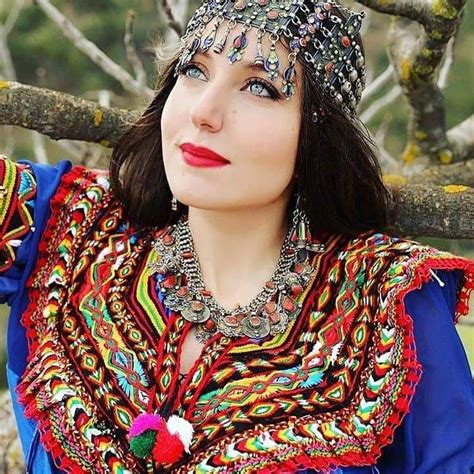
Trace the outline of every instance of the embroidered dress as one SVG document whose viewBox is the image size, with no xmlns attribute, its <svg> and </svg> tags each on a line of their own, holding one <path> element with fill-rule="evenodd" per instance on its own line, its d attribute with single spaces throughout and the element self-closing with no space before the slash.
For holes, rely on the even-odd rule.
<svg viewBox="0 0 474 474">
<path fill-rule="evenodd" d="M 0 159 L 0 183 L 5 190 L 0 207 L 0 300 L 12 306 L 8 329 L 8 378 L 29 473 L 101 473 L 150 472 L 150 463 L 131 454 L 126 433 L 137 414 L 166 408 L 194 424 L 191 452 L 173 465 L 155 466 L 154 472 L 335 473 L 469 473 L 474 463 L 474 390 L 467 360 L 453 323 L 468 311 L 469 292 L 474 285 L 474 262 L 410 241 L 372 232 L 355 237 L 319 234 L 328 250 L 312 258 L 316 272 L 308 288 L 298 298 L 304 310 L 284 333 L 258 340 L 244 337 L 233 340 L 219 333 L 212 337 L 183 381 L 179 380 L 180 349 L 192 323 L 164 307 L 155 275 L 150 273 L 148 265 L 159 256 L 149 250 L 157 229 L 135 227 L 123 217 L 123 209 L 110 190 L 106 173 L 61 162 L 55 167 Z"/>
</svg>

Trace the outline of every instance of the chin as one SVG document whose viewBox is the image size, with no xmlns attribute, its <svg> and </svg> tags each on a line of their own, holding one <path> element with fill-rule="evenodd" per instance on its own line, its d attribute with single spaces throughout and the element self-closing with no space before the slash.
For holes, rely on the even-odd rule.
<svg viewBox="0 0 474 474">
<path fill-rule="evenodd" d="M 227 208 L 222 206 L 222 202 L 217 202 L 213 199 L 205 200 L 201 198 L 197 199 L 184 199 L 186 198 L 181 199 L 177 197 L 178 201 L 183 204 L 191 208 L 199 209 L 203 210 L 212 211 L 222 210 Z"/>
<path fill-rule="evenodd" d="M 216 195 L 206 196 L 206 193 L 198 192 L 189 192 L 189 190 L 184 190 L 180 189 L 173 192 L 174 196 L 176 197 L 179 202 L 189 207 L 204 209 L 214 209 L 220 205 L 219 199 Z"/>
</svg>

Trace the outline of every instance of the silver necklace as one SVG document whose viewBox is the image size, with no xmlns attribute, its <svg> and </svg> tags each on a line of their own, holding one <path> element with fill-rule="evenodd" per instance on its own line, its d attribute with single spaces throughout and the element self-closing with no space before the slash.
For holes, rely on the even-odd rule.
<svg viewBox="0 0 474 474">
<path fill-rule="evenodd" d="M 239 306 L 232 310 L 228 310 L 219 305 L 205 285 L 203 280 L 198 257 L 194 249 L 193 240 L 186 215 L 182 217 L 177 223 L 167 228 L 153 243 L 153 250 L 159 257 L 149 265 L 152 274 L 158 273 L 159 290 L 164 296 L 163 304 L 169 309 L 180 312 L 185 319 L 196 324 L 196 337 L 201 342 L 206 342 L 217 330 L 229 337 L 247 336 L 253 338 L 259 338 L 284 332 L 290 323 L 301 313 L 302 305 L 297 300 L 309 282 L 315 270 L 308 262 L 310 252 L 325 252 L 325 245 L 312 243 L 306 237 L 307 220 L 298 209 L 294 214 L 293 225 L 284 240 L 276 268 L 271 278 L 265 284 L 262 290 L 250 303 L 243 307 Z"/>
</svg>

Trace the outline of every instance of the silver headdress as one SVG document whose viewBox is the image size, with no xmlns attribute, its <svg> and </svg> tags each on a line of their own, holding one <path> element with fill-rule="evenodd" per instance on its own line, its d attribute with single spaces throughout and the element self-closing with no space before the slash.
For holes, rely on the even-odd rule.
<svg viewBox="0 0 474 474">
<path fill-rule="evenodd" d="M 231 64 L 241 60 L 248 43 L 247 32 L 252 28 L 257 29 L 257 42 L 254 63 L 262 65 L 272 82 L 280 75 L 284 81 L 281 90 L 288 99 L 295 93 L 294 79 L 296 75 L 295 66 L 297 57 L 311 66 L 317 80 L 322 87 L 347 114 L 354 114 L 365 84 L 365 62 L 360 46 L 355 40 L 366 12 L 354 12 L 332 1 L 298 0 L 205 0 L 192 17 L 181 40 L 180 58 L 176 67 L 175 76 L 197 51 L 205 52 L 210 49 L 219 54 L 224 50 L 229 35 L 238 24 L 243 25 L 240 32 L 233 37 L 232 44 L 226 54 Z M 290 52 L 288 56 L 289 64 L 281 75 L 280 70 L 280 61 L 275 46 L 282 36 L 286 36 Z M 270 36 L 270 51 L 264 54 L 262 40 L 266 32 Z M 212 30 L 204 39 L 202 36 L 207 24 L 215 20 Z M 220 27 L 227 20 L 224 33 L 220 36 Z M 347 18 L 342 12 L 348 12 Z"/>
</svg>

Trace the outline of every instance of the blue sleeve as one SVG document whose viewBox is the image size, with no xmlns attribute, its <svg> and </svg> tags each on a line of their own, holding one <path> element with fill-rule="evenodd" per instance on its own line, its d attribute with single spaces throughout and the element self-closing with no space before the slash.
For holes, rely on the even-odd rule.
<svg viewBox="0 0 474 474">
<path fill-rule="evenodd" d="M 5 200 L 0 207 L 0 232 L 0 249 L 3 253 L 0 263 L 0 303 L 8 303 L 11 307 L 8 323 L 7 348 L 8 359 L 7 374 L 14 412 L 16 417 L 18 430 L 25 456 L 25 462 L 28 467 L 28 472 L 40 472 L 44 474 L 56 473 L 51 460 L 45 450 L 38 442 L 37 422 L 26 418 L 23 407 L 18 403 L 15 389 L 27 363 L 28 346 L 25 330 L 21 323 L 21 318 L 28 304 L 25 288 L 26 282 L 36 262 L 38 246 L 51 210 L 50 203 L 57 190 L 63 175 L 71 169 L 72 165 L 70 161 L 64 160 L 55 165 L 37 164 L 27 160 L 13 161 L 1 159 L 0 167 L 0 183 L 3 187 Z M 7 244 L 13 240 L 14 245 Z"/>
<path fill-rule="evenodd" d="M 61 176 L 71 168 L 71 163 L 66 160 L 59 162 L 56 166 L 33 163 L 27 160 L 20 160 L 16 162 L 3 158 L 0 164 L 0 183 L 3 187 L 0 208 L 0 303 L 6 303 L 11 307 L 17 296 L 32 263 L 36 256 L 36 248 L 49 211 L 49 202 L 60 181 Z"/>
<path fill-rule="evenodd" d="M 7 350 L 9 365 L 17 374 L 23 373 L 25 367 L 27 355 L 27 345 L 25 329 L 21 324 L 21 317 L 28 303 L 25 291 L 26 282 L 36 262 L 38 245 L 47 220 L 50 214 L 50 201 L 56 190 L 63 175 L 70 170 L 72 165 L 70 161 L 64 160 L 60 162 L 55 166 L 44 164 L 38 164 L 25 160 L 14 163 L 6 159 L 8 166 L 21 164 L 26 165 L 37 190 L 31 200 L 31 209 L 33 209 L 31 226 L 34 230 L 22 236 L 22 243 L 15 248 L 15 257 L 9 268 L 4 272 L 0 272 L 0 303 L 8 303 L 11 307 L 8 323 L 7 342 Z M 0 234 L 0 240 L 4 237 Z"/>
<path fill-rule="evenodd" d="M 457 286 L 462 272 L 435 271 L 442 284 L 433 279 L 417 290 L 410 292 L 405 299 L 407 312 L 413 319 L 415 340 L 418 359 L 422 366 L 423 373 L 414 394 L 409 412 L 395 434 L 393 443 L 386 448 L 377 466 L 382 474 L 469 474 L 474 471 L 474 385 L 467 357 L 455 327 L 453 319 L 455 312 Z"/>
</svg>

